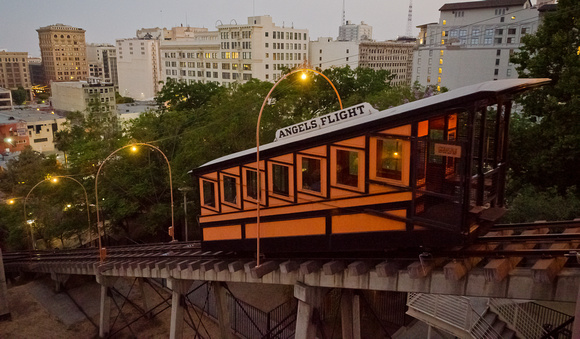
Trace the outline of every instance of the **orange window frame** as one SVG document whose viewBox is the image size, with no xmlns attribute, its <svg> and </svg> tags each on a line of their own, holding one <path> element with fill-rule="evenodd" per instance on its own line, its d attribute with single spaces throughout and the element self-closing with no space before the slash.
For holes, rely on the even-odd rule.
<svg viewBox="0 0 580 339">
<path fill-rule="evenodd" d="M 331 185 L 335 187 L 340 188 L 351 190 L 355 190 L 361 192 L 365 192 L 365 174 L 366 170 L 365 165 L 365 151 L 361 149 L 356 149 L 344 147 L 336 146 L 332 146 L 331 149 L 330 172 L 331 174 Z M 357 187 L 353 186 L 339 183 L 337 181 L 338 178 L 337 171 L 338 166 L 337 161 L 337 153 L 339 150 L 352 152 L 356 152 L 358 155 L 358 168 Z"/>
<path fill-rule="evenodd" d="M 369 153 L 370 158 L 369 161 L 369 175 L 371 180 L 381 181 L 389 184 L 409 186 L 410 160 L 411 150 L 410 141 L 394 137 L 393 138 L 379 137 L 370 137 Z M 376 156 L 379 151 L 377 148 L 377 142 L 380 140 L 387 140 L 389 139 L 394 139 L 399 140 L 402 144 L 402 158 L 401 179 L 396 179 L 381 177 L 377 175 L 377 156 Z"/>
<path fill-rule="evenodd" d="M 217 182 L 210 180 L 200 178 L 200 188 L 201 206 L 204 208 L 212 210 L 218 212 L 219 210 L 219 205 L 217 187 Z M 213 185 L 214 205 L 215 206 L 206 205 L 205 202 L 206 201 L 205 196 L 204 182 L 207 182 Z"/>
<path fill-rule="evenodd" d="M 240 179 L 238 176 L 229 175 L 229 174 L 220 173 L 220 189 L 221 187 L 220 195 L 220 199 L 221 203 L 228 206 L 237 208 L 241 208 Z M 226 192 L 225 187 L 225 177 L 229 178 L 233 178 L 235 181 L 235 203 L 230 202 L 225 200 L 225 196 Z"/>
<path fill-rule="evenodd" d="M 296 169 L 297 188 L 299 192 L 317 195 L 323 197 L 327 195 L 327 175 L 326 177 L 327 169 L 327 163 L 326 158 L 323 158 L 309 155 L 305 155 L 299 154 L 297 157 L 297 171 Z M 303 187 L 303 170 L 302 172 L 303 160 L 305 158 L 312 159 L 320 161 L 320 193 L 314 190 L 308 189 Z"/>
</svg>

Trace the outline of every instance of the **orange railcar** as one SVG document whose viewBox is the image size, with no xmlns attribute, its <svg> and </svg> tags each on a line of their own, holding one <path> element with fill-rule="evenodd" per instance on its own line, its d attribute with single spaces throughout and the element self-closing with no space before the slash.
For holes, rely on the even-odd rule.
<svg viewBox="0 0 580 339">
<path fill-rule="evenodd" d="M 508 129 L 514 95 L 546 83 L 550 79 L 510 79 L 477 84 L 381 111 L 365 103 L 278 130 L 276 141 L 260 147 L 260 165 L 256 165 L 256 149 L 243 151 L 211 161 L 192 171 L 198 177 L 202 207 L 200 221 L 203 234 L 203 247 L 209 250 L 253 251 L 256 247 L 257 229 L 256 223 L 258 166 L 260 173 L 260 246 L 263 252 L 383 251 L 405 248 L 449 247 L 468 243 L 502 214 L 506 172 Z"/>
</svg>

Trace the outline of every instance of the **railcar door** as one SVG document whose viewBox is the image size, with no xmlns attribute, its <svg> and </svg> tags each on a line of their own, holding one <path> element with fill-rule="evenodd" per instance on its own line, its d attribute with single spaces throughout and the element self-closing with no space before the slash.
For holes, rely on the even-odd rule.
<svg viewBox="0 0 580 339">
<path fill-rule="evenodd" d="M 415 216 L 425 220 L 426 224 L 445 229 L 456 231 L 461 224 L 461 172 L 460 168 L 463 151 L 462 142 L 458 139 L 457 122 L 459 117 L 457 113 L 453 113 L 432 118 L 419 123 L 415 154 L 415 188 Z"/>
</svg>

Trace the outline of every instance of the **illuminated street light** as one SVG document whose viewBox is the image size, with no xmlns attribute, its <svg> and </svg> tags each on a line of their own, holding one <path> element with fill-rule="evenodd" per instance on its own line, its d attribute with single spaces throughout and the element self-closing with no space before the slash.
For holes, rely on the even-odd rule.
<svg viewBox="0 0 580 339">
<path fill-rule="evenodd" d="M 256 156 L 257 186 L 257 218 L 256 222 L 257 232 L 257 258 L 256 262 L 258 267 L 260 264 L 260 216 L 261 194 L 260 162 L 259 151 L 260 141 L 259 143 L 260 122 L 262 114 L 270 96 L 279 83 L 286 78 L 291 75 L 298 72 L 303 72 L 301 78 L 306 80 L 306 72 L 308 71 L 320 75 L 329 82 L 335 92 L 339 102 L 340 109 L 343 109 L 341 98 L 336 88 L 329 78 L 322 73 L 304 66 L 304 67 L 293 70 L 281 77 L 273 86 L 268 93 L 264 100 L 259 113 L 256 130 Z"/>
<path fill-rule="evenodd" d="M 100 258 L 102 263 L 105 259 L 106 255 L 106 248 L 102 248 L 101 238 L 101 234 L 102 226 L 100 220 L 99 210 L 98 187 L 98 180 L 99 174 L 104 164 L 114 155 L 118 152 L 126 148 L 131 148 L 131 151 L 136 152 L 137 150 L 137 146 L 145 146 L 155 150 L 161 153 L 167 164 L 169 173 L 170 189 L 171 211 L 171 225 L 168 232 L 171 236 L 173 241 L 175 241 L 174 230 L 174 210 L 173 191 L 172 180 L 171 167 L 169 161 L 164 152 L 163 152 L 157 147 L 147 143 L 133 143 L 119 148 L 114 151 L 106 157 L 100 165 L 98 169 L 97 173 L 95 177 L 95 202 L 97 218 L 97 224 L 99 228 L 99 238 Z"/>
<path fill-rule="evenodd" d="M 24 200 L 23 206 L 24 212 L 24 218 L 26 222 L 30 225 L 30 229 L 32 245 L 33 249 L 36 249 L 36 245 L 34 240 L 34 236 L 31 224 L 35 221 L 33 219 L 31 223 L 27 218 L 26 203 L 28 198 L 34 189 L 42 183 L 48 181 L 53 183 L 57 183 L 59 178 L 65 178 L 70 179 L 79 184 L 83 190 L 85 198 L 85 204 L 87 212 L 87 216 L 89 239 L 90 244 L 90 224 L 91 226 L 90 217 L 90 213 L 87 192 L 83 185 L 79 181 L 72 177 L 68 176 L 52 176 L 54 177 L 47 178 L 40 181 L 32 187 L 26 196 Z M 70 204 L 67 206 L 70 207 Z"/>
</svg>

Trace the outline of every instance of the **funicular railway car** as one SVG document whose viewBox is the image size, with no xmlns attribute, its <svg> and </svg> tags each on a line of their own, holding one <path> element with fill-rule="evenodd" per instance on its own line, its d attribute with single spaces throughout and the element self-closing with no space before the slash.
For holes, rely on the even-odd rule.
<svg viewBox="0 0 580 339">
<path fill-rule="evenodd" d="M 482 83 L 451 91 L 379 112 L 366 103 L 354 106 L 278 130 L 275 141 L 260 147 L 260 247 L 264 253 L 333 251 L 388 251 L 393 249 L 447 247 L 468 243 L 501 216 L 505 183 L 509 119 L 515 94 L 546 84 L 550 79 L 509 79 Z M 256 148 L 213 160 L 192 171 L 199 179 L 201 206 L 200 224 L 202 228 L 204 250 L 255 251 L 257 235 L 257 177 Z"/>
</svg>

